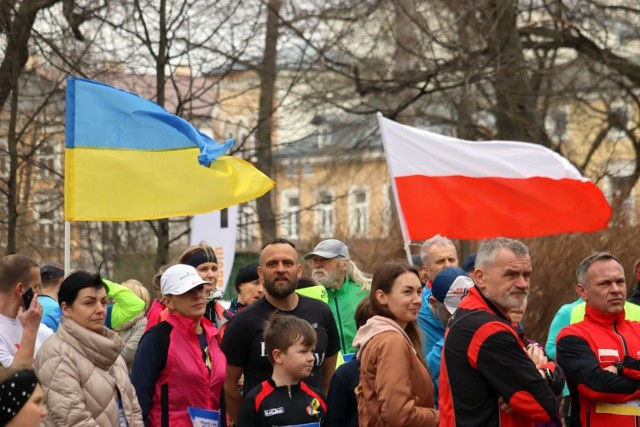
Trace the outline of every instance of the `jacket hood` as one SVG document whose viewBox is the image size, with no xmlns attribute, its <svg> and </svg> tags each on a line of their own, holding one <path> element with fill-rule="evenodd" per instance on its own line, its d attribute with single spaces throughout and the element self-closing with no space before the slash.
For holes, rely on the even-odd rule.
<svg viewBox="0 0 640 427">
<path fill-rule="evenodd" d="M 375 336 L 381 333 L 391 331 L 399 333 L 411 344 L 411 342 L 408 336 L 398 323 L 391 319 L 383 316 L 376 315 L 370 318 L 357 332 L 352 345 L 358 349 L 356 357 L 359 360 L 366 344 Z"/>
</svg>

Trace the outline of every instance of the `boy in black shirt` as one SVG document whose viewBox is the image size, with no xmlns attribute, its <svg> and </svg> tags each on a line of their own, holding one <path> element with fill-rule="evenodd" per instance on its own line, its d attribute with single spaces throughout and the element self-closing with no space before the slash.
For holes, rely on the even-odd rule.
<svg viewBox="0 0 640 427">
<path fill-rule="evenodd" d="M 316 335 L 311 325 L 306 321 L 295 316 L 275 312 L 264 330 L 264 341 L 268 358 L 273 366 L 273 376 L 252 389 L 245 398 L 242 405 L 237 427 L 263 427 L 300 425 L 311 426 L 323 426 L 326 414 L 325 398 L 317 391 L 308 386 L 302 379 L 308 377 L 313 369 L 315 357 L 313 352 L 316 342 Z"/>
</svg>

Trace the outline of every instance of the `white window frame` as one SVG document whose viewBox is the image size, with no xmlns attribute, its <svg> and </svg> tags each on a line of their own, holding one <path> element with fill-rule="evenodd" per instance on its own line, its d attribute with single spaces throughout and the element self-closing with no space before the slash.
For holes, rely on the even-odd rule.
<svg viewBox="0 0 640 427">
<path fill-rule="evenodd" d="M 315 209 L 316 225 L 316 232 L 319 238 L 329 238 L 335 236 L 335 193 L 333 189 L 327 188 L 321 188 L 316 191 L 316 205 Z M 323 203 L 324 196 L 330 198 L 330 203 Z M 328 222 L 328 228 L 326 225 Z"/>
<path fill-rule="evenodd" d="M 606 176 L 604 182 L 604 193 L 607 199 L 611 202 L 614 196 L 613 179 L 614 177 L 623 178 L 631 176 L 634 170 L 635 161 L 631 159 L 619 159 L 615 160 L 610 160 L 606 166 Z M 622 203 L 620 208 L 625 217 L 629 220 L 629 225 L 636 225 L 636 186 L 634 186 L 629 195 Z"/>
<path fill-rule="evenodd" d="M 298 239 L 300 234 L 300 191 L 296 189 L 282 190 L 281 197 L 281 218 L 280 220 L 281 234 L 285 237 L 292 239 Z M 297 205 L 292 205 L 291 200 L 297 198 L 298 202 Z"/>
<path fill-rule="evenodd" d="M 369 188 L 366 186 L 352 186 L 349 191 L 349 235 L 356 237 L 365 237 L 369 234 L 370 211 L 370 197 Z M 365 198 L 364 202 L 357 201 L 358 195 L 364 193 Z"/>
<path fill-rule="evenodd" d="M 255 240 L 257 235 L 256 224 L 257 226 L 257 212 L 255 199 L 246 203 L 240 204 L 238 211 L 237 245 L 241 249 L 245 249 L 251 246 Z"/>
<path fill-rule="evenodd" d="M 387 183 L 382 185 L 382 222 L 383 220 L 382 231 L 384 236 L 388 236 L 390 232 L 391 227 L 392 213 L 392 197 L 390 184 Z"/>
<path fill-rule="evenodd" d="M 617 110 L 625 111 L 624 112 L 626 116 L 626 121 L 623 126 L 628 129 L 631 116 L 631 109 L 628 103 L 623 100 L 617 100 L 612 102 L 610 108 L 610 113 L 613 114 Z M 622 139 L 627 137 L 625 130 L 617 127 L 614 127 L 609 130 L 608 137 L 615 140 Z"/>
<path fill-rule="evenodd" d="M 570 113 L 570 106 L 564 105 L 562 106 L 557 106 L 549 109 L 545 118 L 545 127 L 547 132 L 552 139 L 557 138 L 560 143 L 566 143 L 569 139 Z M 562 133 L 558 133 L 559 124 L 562 117 L 565 119 L 564 130 Z"/>
</svg>

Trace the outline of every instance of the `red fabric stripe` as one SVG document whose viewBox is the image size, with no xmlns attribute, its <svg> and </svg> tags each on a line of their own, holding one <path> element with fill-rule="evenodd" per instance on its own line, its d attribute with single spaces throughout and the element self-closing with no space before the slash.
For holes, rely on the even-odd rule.
<svg viewBox="0 0 640 427">
<path fill-rule="evenodd" d="M 488 337 L 498 332 L 505 331 L 515 335 L 515 331 L 509 326 L 500 322 L 495 321 L 486 323 L 476 330 L 470 343 L 467 355 L 469 362 L 474 369 L 477 369 L 477 362 L 480 349 Z"/>
<path fill-rule="evenodd" d="M 262 389 L 258 395 L 256 396 L 255 403 L 255 409 L 257 413 L 262 402 L 274 389 L 268 381 L 264 381 L 264 382 L 260 384 L 262 385 Z"/>
<path fill-rule="evenodd" d="M 627 394 L 615 393 L 609 393 L 592 389 L 584 384 L 578 384 L 578 391 L 581 399 L 588 399 L 594 401 L 602 401 L 616 403 L 626 402 L 632 400 L 640 398 L 640 390 L 636 390 L 632 395 Z"/>
<path fill-rule="evenodd" d="M 550 420 L 550 416 L 546 411 L 529 392 L 523 391 L 517 391 L 511 398 L 508 403 L 510 407 L 514 408 L 519 414 L 526 414 L 526 419 L 538 422 L 546 422 Z"/>
<path fill-rule="evenodd" d="M 300 384 L 300 389 L 305 392 L 309 395 L 317 399 L 321 405 L 322 408 L 325 414 L 327 412 L 326 403 L 325 405 L 324 399 L 309 387 L 308 388 L 307 384 L 301 381 Z"/>
<path fill-rule="evenodd" d="M 499 236 L 512 237 L 529 237 L 571 232 L 590 232 L 607 227 L 612 211 L 602 193 L 593 183 L 570 179 L 557 180 L 540 177 L 524 179 L 498 178 L 475 178 L 459 176 L 433 177 L 415 175 L 395 178 L 399 200 L 404 216 L 409 240 L 422 240 L 437 234 L 458 239 L 481 239 Z"/>
</svg>

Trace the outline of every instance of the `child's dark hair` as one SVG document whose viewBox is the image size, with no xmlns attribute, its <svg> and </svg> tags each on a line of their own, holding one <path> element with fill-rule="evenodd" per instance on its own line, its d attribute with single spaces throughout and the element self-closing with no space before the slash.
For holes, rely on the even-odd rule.
<svg viewBox="0 0 640 427">
<path fill-rule="evenodd" d="M 274 365 L 273 352 L 275 349 L 285 352 L 292 346 L 301 340 L 303 346 L 307 346 L 315 348 L 317 338 L 314 330 L 310 323 L 303 319 L 276 311 L 270 317 L 266 323 L 263 335 L 264 339 L 266 352 L 270 362 Z"/>
<path fill-rule="evenodd" d="M 373 315 L 371 307 L 369 298 L 365 298 L 360 301 L 355 311 L 354 317 L 357 329 L 363 326 Z"/>
</svg>

